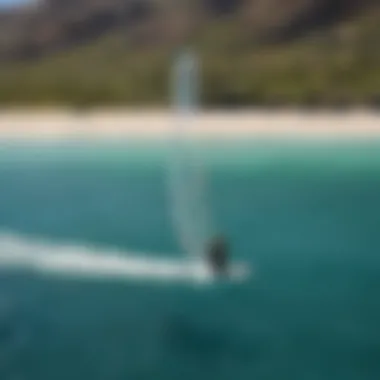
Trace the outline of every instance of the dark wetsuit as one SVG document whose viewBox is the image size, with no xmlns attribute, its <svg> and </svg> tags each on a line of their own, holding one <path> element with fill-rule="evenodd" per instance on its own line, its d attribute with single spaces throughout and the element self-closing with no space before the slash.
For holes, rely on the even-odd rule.
<svg viewBox="0 0 380 380">
<path fill-rule="evenodd" d="M 228 247 L 226 241 L 221 237 L 217 237 L 211 241 L 208 252 L 208 259 L 211 266 L 214 272 L 218 274 L 226 274 L 228 269 Z"/>
</svg>

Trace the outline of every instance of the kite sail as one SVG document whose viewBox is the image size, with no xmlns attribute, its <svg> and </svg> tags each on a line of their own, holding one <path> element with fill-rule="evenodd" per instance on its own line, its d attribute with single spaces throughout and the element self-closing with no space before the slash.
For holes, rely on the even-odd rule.
<svg viewBox="0 0 380 380">
<path fill-rule="evenodd" d="M 201 158 L 202 152 L 195 136 L 194 129 L 199 108 L 200 72 L 197 57 L 191 51 L 187 50 L 180 54 L 174 65 L 172 80 L 172 102 L 175 117 L 172 144 L 172 154 L 170 158 L 170 201 L 174 225 L 182 249 L 193 257 L 203 257 L 205 245 L 214 231 L 213 223 L 206 195 L 205 175 Z"/>
</svg>

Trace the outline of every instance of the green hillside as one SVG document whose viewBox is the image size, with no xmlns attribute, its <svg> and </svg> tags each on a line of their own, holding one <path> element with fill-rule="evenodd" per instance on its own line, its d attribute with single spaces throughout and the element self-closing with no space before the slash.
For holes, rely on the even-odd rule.
<svg viewBox="0 0 380 380">
<path fill-rule="evenodd" d="M 199 23 L 188 40 L 201 56 L 203 68 L 203 103 L 208 106 L 244 106 L 248 105 L 285 106 L 299 105 L 310 106 L 380 105 L 380 7 L 376 5 L 348 17 L 337 18 L 332 21 L 299 32 L 281 39 L 282 33 L 264 35 L 253 28 L 251 33 L 242 25 L 243 19 L 242 7 L 218 17 L 210 17 Z M 149 43 L 138 43 L 133 30 L 117 25 L 85 43 L 79 43 L 30 59 L 4 59 L 0 64 L 0 102 L 4 105 L 24 104 L 41 105 L 55 105 L 62 104 L 84 107 L 103 104 L 116 105 L 165 105 L 168 101 L 168 78 L 170 66 L 182 40 L 161 39 L 155 42 L 150 35 Z"/>
</svg>

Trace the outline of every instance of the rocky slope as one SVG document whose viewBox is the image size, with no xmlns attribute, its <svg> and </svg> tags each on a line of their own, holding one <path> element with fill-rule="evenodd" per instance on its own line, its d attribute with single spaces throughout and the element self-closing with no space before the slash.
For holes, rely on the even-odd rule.
<svg viewBox="0 0 380 380">
<path fill-rule="evenodd" d="M 235 43 L 247 45 L 257 43 L 281 43 L 302 37 L 317 29 L 322 29 L 333 25 L 342 20 L 352 18 L 370 6 L 375 7 L 379 5 L 379 0 L 194 0 L 190 1 L 166 0 L 42 0 L 34 5 L 0 13 L 0 59 L 6 60 L 33 59 L 82 44 L 88 44 L 105 35 L 114 31 L 122 31 L 129 43 L 129 47 L 138 48 L 151 46 L 176 44 L 196 35 L 202 35 L 200 32 L 220 24 L 222 29 L 227 24 L 234 24 L 237 31 Z"/>
</svg>

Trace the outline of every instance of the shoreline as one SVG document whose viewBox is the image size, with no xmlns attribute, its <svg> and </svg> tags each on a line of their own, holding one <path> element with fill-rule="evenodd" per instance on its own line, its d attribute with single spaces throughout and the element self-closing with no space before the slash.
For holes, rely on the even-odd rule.
<svg viewBox="0 0 380 380">
<path fill-rule="evenodd" d="M 191 116 L 191 123 L 187 131 L 191 135 L 197 138 L 223 139 L 266 138 L 272 139 L 285 138 L 336 138 L 340 139 L 353 138 L 371 138 L 380 137 L 380 113 L 366 110 L 352 110 L 341 112 L 331 111 L 309 111 L 287 110 L 276 111 L 262 110 L 244 110 L 238 111 L 208 110 Z M 170 110 L 154 109 L 144 110 L 136 109 L 132 110 L 122 109 L 89 110 L 84 112 L 76 112 L 72 110 L 46 110 L 14 109 L 0 111 L 0 140 L 17 139 L 56 139 L 91 138 L 112 139 L 119 138 L 142 139 L 161 139 L 170 138 L 175 130 L 175 125 L 181 123 L 181 118 Z"/>
</svg>

